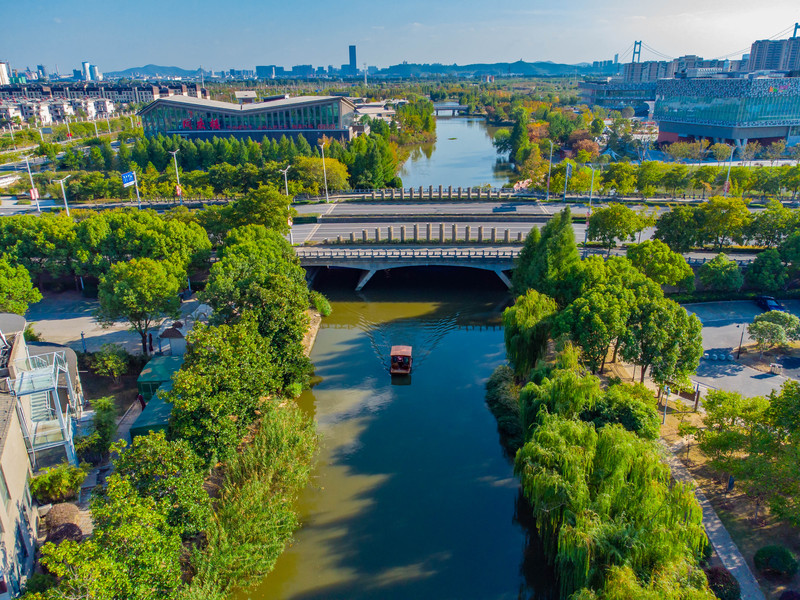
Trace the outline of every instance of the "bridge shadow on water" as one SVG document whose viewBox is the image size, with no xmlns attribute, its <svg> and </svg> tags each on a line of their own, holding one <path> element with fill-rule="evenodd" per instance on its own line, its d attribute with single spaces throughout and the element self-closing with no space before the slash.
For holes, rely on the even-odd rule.
<svg viewBox="0 0 800 600">
<path fill-rule="evenodd" d="M 497 437 L 495 421 L 484 404 L 484 383 L 495 366 L 504 360 L 500 315 L 510 296 L 493 274 L 467 269 L 413 268 L 379 274 L 360 295 L 353 291 L 356 275 L 349 270 L 330 269 L 320 274 L 314 286 L 334 301 L 334 313 L 325 320 L 313 355 L 319 383 L 302 397 L 301 405 L 315 416 L 322 436 L 320 455 L 311 487 L 298 502 L 304 525 L 263 585 L 236 598 L 339 599 L 554 599 L 552 576 L 542 555 L 529 510 Z M 388 346 L 409 342 L 414 346 L 415 365 L 410 386 L 392 385 L 388 372 Z"/>
</svg>

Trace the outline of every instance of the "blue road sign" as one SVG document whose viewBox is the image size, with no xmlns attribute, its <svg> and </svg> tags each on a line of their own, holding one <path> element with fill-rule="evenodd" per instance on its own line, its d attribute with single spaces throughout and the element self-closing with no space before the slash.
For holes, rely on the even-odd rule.
<svg viewBox="0 0 800 600">
<path fill-rule="evenodd" d="M 122 181 L 124 189 L 125 188 L 135 184 L 135 172 L 127 172 L 121 174 Z"/>
</svg>

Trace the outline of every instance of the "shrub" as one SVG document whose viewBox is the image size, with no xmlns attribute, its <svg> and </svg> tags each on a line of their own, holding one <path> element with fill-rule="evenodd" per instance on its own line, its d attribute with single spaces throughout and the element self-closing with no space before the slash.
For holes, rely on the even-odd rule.
<svg viewBox="0 0 800 600">
<path fill-rule="evenodd" d="M 89 470 L 88 465 L 81 465 L 81 467 L 75 467 L 67 463 L 63 463 L 55 467 L 46 469 L 42 473 L 31 480 L 30 487 L 32 493 L 40 503 L 59 502 L 75 497 Z"/>
<path fill-rule="evenodd" d="M 122 348 L 115 344 L 103 344 L 101 350 L 93 355 L 91 362 L 93 369 L 97 375 L 104 376 L 109 376 L 113 378 L 115 382 L 118 382 L 120 377 L 128 372 L 129 364 L 128 353 Z"/>
<path fill-rule="evenodd" d="M 116 407 L 112 397 L 103 397 L 92 401 L 92 407 L 95 412 L 93 420 L 93 433 L 77 442 L 76 449 L 80 452 L 81 457 L 93 463 L 99 463 L 108 455 L 111 444 L 114 440 L 117 432 L 116 415 Z"/>
<path fill-rule="evenodd" d="M 45 523 L 49 531 L 53 531 L 62 525 L 70 523 L 74 525 L 77 521 L 77 517 L 79 510 L 76 505 L 69 503 L 61 503 L 53 506 L 45 517 Z"/>
<path fill-rule="evenodd" d="M 710 588 L 714 595 L 721 600 L 739 600 L 741 597 L 741 589 L 739 583 L 736 579 L 728 570 L 723 567 L 712 567 L 706 570 L 706 574 Z"/>
<path fill-rule="evenodd" d="M 524 436 L 518 400 L 518 393 L 514 380 L 514 372 L 508 365 L 500 365 L 492 374 L 486 384 L 486 399 L 488 407 L 496 419 L 501 443 L 505 451 L 512 457 L 524 442 Z"/>
<path fill-rule="evenodd" d="M 32 328 L 32 323 L 26 326 L 23 334 L 25 342 L 42 342 L 43 340 L 42 336 Z"/>
<path fill-rule="evenodd" d="M 763 547 L 757 551 L 754 557 L 754 564 L 758 571 L 764 574 L 771 574 L 786 577 L 792 577 L 798 572 L 798 562 L 787 548 L 779 545 L 771 545 Z"/>
<path fill-rule="evenodd" d="M 323 317 L 329 316 L 332 312 L 332 308 L 328 300 L 324 295 L 317 291 L 313 290 L 310 293 L 310 298 L 314 307 Z"/>
<path fill-rule="evenodd" d="M 83 537 L 83 533 L 80 527 L 74 523 L 64 523 L 48 533 L 46 541 L 57 545 L 64 541 L 68 540 L 78 542 L 82 541 Z"/>
<path fill-rule="evenodd" d="M 55 586 L 57 582 L 57 578 L 52 575 L 43 573 L 33 573 L 28 579 L 26 584 L 25 591 L 26 594 L 31 594 L 44 593 L 51 588 Z"/>
</svg>

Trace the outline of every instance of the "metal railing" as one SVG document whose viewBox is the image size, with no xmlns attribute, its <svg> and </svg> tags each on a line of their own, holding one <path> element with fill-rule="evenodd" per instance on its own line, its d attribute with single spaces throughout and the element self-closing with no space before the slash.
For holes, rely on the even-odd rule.
<svg viewBox="0 0 800 600">
<path fill-rule="evenodd" d="M 404 248 L 400 249 L 392 248 L 370 248 L 366 249 L 358 248 L 335 249 L 305 248 L 299 247 L 295 249 L 299 258 L 311 260 L 334 259 L 376 259 L 391 260 L 424 259 L 500 260 L 513 260 L 519 253 L 520 249 L 516 248 L 506 249 L 461 248 Z"/>
</svg>

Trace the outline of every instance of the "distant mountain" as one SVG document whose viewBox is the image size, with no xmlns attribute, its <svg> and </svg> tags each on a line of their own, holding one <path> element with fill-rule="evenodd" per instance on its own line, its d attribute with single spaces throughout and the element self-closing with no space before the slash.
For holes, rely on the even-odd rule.
<svg viewBox="0 0 800 600">
<path fill-rule="evenodd" d="M 108 72 L 104 74 L 108 77 L 132 78 L 139 77 L 190 77 L 198 75 L 201 69 L 188 70 L 173 66 L 162 66 L 151 64 L 143 66 L 131 68 L 120 71 Z"/>
<path fill-rule="evenodd" d="M 511 63 L 483 63 L 463 65 L 421 64 L 407 64 L 393 65 L 380 71 L 381 74 L 405 77 L 431 75 L 514 75 L 536 77 L 565 76 L 579 74 L 583 75 L 598 74 L 597 70 L 592 68 L 588 63 L 573 65 L 548 62 L 526 62 L 521 60 Z"/>
</svg>

